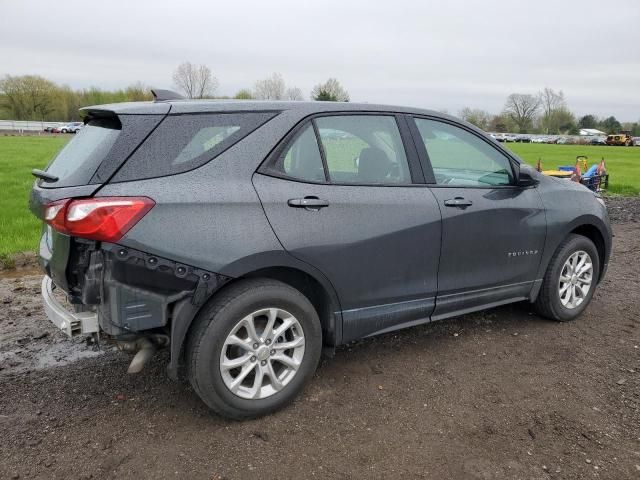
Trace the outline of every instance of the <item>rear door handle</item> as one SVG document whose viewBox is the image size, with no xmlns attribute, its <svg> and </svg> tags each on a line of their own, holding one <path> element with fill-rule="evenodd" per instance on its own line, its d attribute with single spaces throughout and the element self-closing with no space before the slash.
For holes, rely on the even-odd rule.
<svg viewBox="0 0 640 480">
<path fill-rule="evenodd" d="M 304 208 L 310 210 L 318 210 L 325 207 L 329 207 L 329 202 L 314 196 L 307 196 L 303 198 L 299 198 L 291 199 L 287 202 L 290 207 L 297 208 Z"/>
<path fill-rule="evenodd" d="M 472 205 L 474 203 L 470 200 L 468 200 L 462 197 L 456 197 L 453 199 L 449 199 L 444 201 L 444 205 L 446 206 L 453 207 L 457 207 L 464 208 Z"/>
</svg>

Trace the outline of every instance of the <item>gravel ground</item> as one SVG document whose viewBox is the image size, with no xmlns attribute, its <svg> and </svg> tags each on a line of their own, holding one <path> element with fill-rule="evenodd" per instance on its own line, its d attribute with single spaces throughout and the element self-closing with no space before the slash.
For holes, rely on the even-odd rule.
<svg viewBox="0 0 640 480">
<path fill-rule="evenodd" d="M 614 230 L 614 252 L 609 272 L 585 314 L 577 321 L 563 324 L 547 321 L 532 314 L 527 304 L 510 306 L 361 341 L 339 349 L 333 359 L 324 359 L 313 382 L 290 408 L 264 419 L 230 423 L 210 413 L 187 384 L 168 381 L 165 374 L 166 353 L 161 352 L 141 374 L 131 377 L 125 373 L 130 357 L 105 346 L 102 350 L 65 339 L 44 317 L 40 304 L 38 271 L 25 269 L 0 276 L 0 478 L 201 478 L 205 479 L 276 478 L 451 478 L 504 479 L 592 478 L 615 479 L 640 478 L 640 278 L 638 274 L 640 199 L 608 199 Z"/>
</svg>

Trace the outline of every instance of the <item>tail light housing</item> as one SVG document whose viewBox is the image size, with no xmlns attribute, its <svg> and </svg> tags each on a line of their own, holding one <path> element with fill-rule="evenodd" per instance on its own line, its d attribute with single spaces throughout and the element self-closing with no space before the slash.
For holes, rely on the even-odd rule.
<svg viewBox="0 0 640 480">
<path fill-rule="evenodd" d="M 145 197 L 100 197 L 85 199 L 70 199 L 60 200 L 46 205 L 44 211 L 44 221 L 59 232 L 72 236 L 107 242 L 117 242 L 156 204 L 152 199 Z"/>
</svg>

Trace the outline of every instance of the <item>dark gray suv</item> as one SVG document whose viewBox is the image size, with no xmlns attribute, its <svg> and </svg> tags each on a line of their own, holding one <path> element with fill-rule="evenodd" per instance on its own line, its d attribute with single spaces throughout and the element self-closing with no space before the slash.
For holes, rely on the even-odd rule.
<svg viewBox="0 0 640 480">
<path fill-rule="evenodd" d="M 446 115 L 421 109 L 346 103 L 187 101 L 160 90 L 154 102 L 117 104 L 84 108 L 85 126 L 37 177 L 31 196 L 31 211 L 44 220 L 39 257 L 46 273 L 42 287 L 46 313 L 68 335 L 108 335 L 124 350 L 136 352 L 129 371 L 138 372 L 158 347 L 170 348 L 169 374 L 176 379 L 183 371 L 201 398 L 216 412 L 235 419 L 267 414 L 290 402 L 312 377 L 322 352 L 357 339 L 516 301 L 532 301 L 543 316 L 560 321 L 576 318 L 587 306 L 607 268 L 611 247 L 611 232 L 603 200 L 580 184 L 540 175 L 479 129 Z M 67 307 L 52 294 L 56 288 L 66 293 Z"/>
</svg>

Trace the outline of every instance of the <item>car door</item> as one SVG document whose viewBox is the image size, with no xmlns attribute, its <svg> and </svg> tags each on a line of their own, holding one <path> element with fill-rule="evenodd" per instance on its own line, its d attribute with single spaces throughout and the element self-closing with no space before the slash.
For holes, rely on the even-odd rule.
<svg viewBox="0 0 640 480">
<path fill-rule="evenodd" d="M 283 246 L 290 254 L 320 270 L 335 287 L 341 303 L 343 323 L 342 341 L 346 341 L 428 320 L 434 308 L 440 245 L 440 211 L 433 196 L 424 184 L 416 152 L 403 118 L 392 115 L 336 114 L 312 119 L 296 128 L 254 176 L 254 184 L 269 220 Z"/>
<path fill-rule="evenodd" d="M 432 118 L 415 117 L 411 126 L 432 192 L 442 212 L 442 243 L 438 279 L 438 291 L 433 320 L 486 307 L 527 298 L 534 284 L 542 253 L 546 232 L 546 222 L 544 209 L 536 187 L 521 187 L 516 185 L 512 159 L 479 134 L 460 125 Z"/>
</svg>

